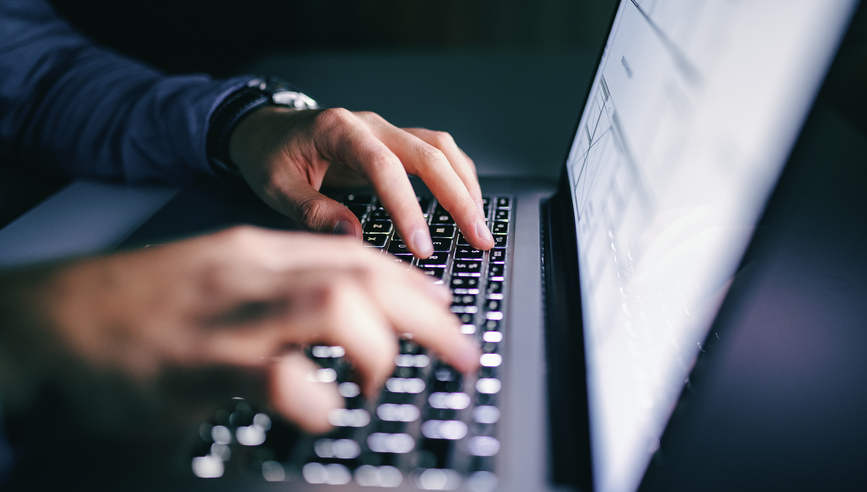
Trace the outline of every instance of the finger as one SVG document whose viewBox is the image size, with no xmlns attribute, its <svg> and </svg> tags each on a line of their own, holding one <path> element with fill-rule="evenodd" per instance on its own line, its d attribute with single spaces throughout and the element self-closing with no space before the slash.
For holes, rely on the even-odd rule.
<svg viewBox="0 0 867 492">
<path fill-rule="evenodd" d="M 391 325 L 399 333 L 411 333 L 415 341 L 433 350 L 457 369 L 464 372 L 468 372 L 477 368 L 480 355 L 478 347 L 466 336 L 459 332 L 460 323 L 441 301 L 430 297 L 416 282 L 422 280 L 429 284 L 430 280 L 416 272 L 400 272 L 405 274 L 397 280 L 377 275 L 368 275 L 366 281 L 368 285 L 367 291 L 373 296 Z"/>
<path fill-rule="evenodd" d="M 272 207 L 303 225 L 309 230 L 317 232 L 335 235 L 345 235 L 359 238 L 363 237 L 360 223 L 353 213 L 346 207 L 338 202 L 320 193 L 306 181 L 301 179 L 283 181 L 279 189 L 262 198 Z"/>
<path fill-rule="evenodd" d="M 483 216 L 485 216 L 484 211 L 481 191 L 474 163 L 457 145 L 452 137 L 449 133 L 436 131 L 420 128 L 406 128 L 404 130 L 442 151 L 445 156 L 451 164 L 455 172 L 464 184 Z"/>
<path fill-rule="evenodd" d="M 338 283 L 332 282 L 328 289 L 326 302 L 322 303 L 318 326 L 314 329 L 322 335 L 319 339 L 330 344 L 343 346 L 349 359 L 355 364 L 364 394 L 369 398 L 373 397 L 393 370 L 394 357 L 398 353 L 396 336 L 379 309 L 351 276 L 343 276 Z"/>
<path fill-rule="evenodd" d="M 492 249 L 494 241 L 480 210 L 464 183 L 455 171 L 443 152 L 413 135 L 384 122 L 373 127 L 377 137 L 389 147 L 400 159 L 406 171 L 421 178 L 437 198 L 439 202 L 452 216 L 470 244 L 479 249 Z"/>
<path fill-rule="evenodd" d="M 315 377 L 309 377 L 316 374 L 318 367 L 303 354 L 297 350 L 289 353 L 279 359 L 272 368 L 270 400 L 275 409 L 305 430 L 312 433 L 322 433 L 332 429 L 328 419 L 329 411 L 343 406 L 343 399 L 338 395 L 336 384 L 318 382 Z"/>
<path fill-rule="evenodd" d="M 410 250 L 418 257 L 427 258 L 433 251 L 429 230 L 423 216 L 414 191 L 402 163 L 394 153 L 370 131 L 367 125 L 350 112 L 344 110 L 331 113 L 323 113 L 323 118 L 331 118 L 336 121 L 323 125 L 339 126 L 339 130 L 319 132 L 316 147 L 322 155 L 333 161 L 344 163 L 367 179 L 391 217 L 402 238 L 406 241 Z"/>
</svg>

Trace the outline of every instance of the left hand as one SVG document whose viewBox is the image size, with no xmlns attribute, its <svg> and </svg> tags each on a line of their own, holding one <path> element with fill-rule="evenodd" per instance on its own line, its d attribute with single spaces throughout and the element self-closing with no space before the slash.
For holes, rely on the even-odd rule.
<svg viewBox="0 0 867 492">
<path fill-rule="evenodd" d="M 392 218 L 397 229 L 415 255 L 424 259 L 433 252 L 429 231 L 407 173 L 420 177 L 442 205 L 452 216 L 469 243 L 475 248 L 486 250 L 493 247 L 494 242 L 482 212 L 482 197 L 473 162 L 455 143 L 450 134 L 417 128 L 399 129 L 374 113 L 336 109 L 295 111 L 279 107 L 266 107 L 256 111 L 240 122 L 230 139 L 230 156 L 254 191 L 271 207 L 300 222 L 312 231 L 353 235 L 360 238 L 362 233 L 360 223 L 348 209 L 317 191 L 326 179 L 333 184 L 370 184 Z"/>
</svg>

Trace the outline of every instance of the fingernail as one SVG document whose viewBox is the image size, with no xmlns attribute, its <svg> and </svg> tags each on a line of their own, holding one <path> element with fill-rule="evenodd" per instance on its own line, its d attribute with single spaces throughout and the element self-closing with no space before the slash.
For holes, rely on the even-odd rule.
<svg viewBox="0 0 867 492">
<path fill-rule="evenodd" d="M 339 220 L 335 226 L 333 231 L 333 235 L 353 235 L 354 229 L 349 221 L 343 220 Z"/>
<path fill-rule="evenodd" d="M 481 216 L 486 218 L 486 214 L 484 208 L 483 201 L 475 201 L 476 204 Z"/>
<path fill-rule="evenodd" d="M 419 228 L 414 231 L 411 236 L 410 241 L 419 255 L 426 258 L 433 253 L 433 247 L 429 232 L 426 228 Z"/>
<path fill-rule="evenodd" d="M 493 242 L 493 238 L 490 231 L 485 223 L 485 220 L 480 219 L 475 223 L 476 234 L 483 240 L 487 242 Z"/>
</svg>

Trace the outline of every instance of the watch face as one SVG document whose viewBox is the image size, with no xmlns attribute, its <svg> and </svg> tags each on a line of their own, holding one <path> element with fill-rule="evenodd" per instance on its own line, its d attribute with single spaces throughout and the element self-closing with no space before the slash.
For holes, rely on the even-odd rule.
<svg viewBox="0 0 867 492">
<path fill-rule="evenodd" d="M 297 109 L 316 109 L 319 107 L 315 100 L 300 92 L 283 90 L 285 91 L 274 92 L 272 95 L 272 100 L 274 104 L 291 107 Z"/>
</svg>

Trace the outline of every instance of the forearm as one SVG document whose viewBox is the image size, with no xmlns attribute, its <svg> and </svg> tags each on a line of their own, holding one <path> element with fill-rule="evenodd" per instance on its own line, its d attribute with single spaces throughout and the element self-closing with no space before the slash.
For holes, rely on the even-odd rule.
<svg viewBox="0 0 867 492">
<path fill-rule="evenodd" d="M 0 157 L 6 163 L 35 167 L 56 175 L 100 178 L 133 182 L 181 182 L 198 173 L 210 173 L 205 147 L 205 138 L 209 114 L 224 95 L 243 83 L 245 78 L 217 82 L 205 75 L 166 76 L 151 68 L 91 44 L 62 21 L 42 2 L 9 0 L 0 4 L 0 31 L 5 32 L 0 44 L 0 110 Z"/>
</svg>

